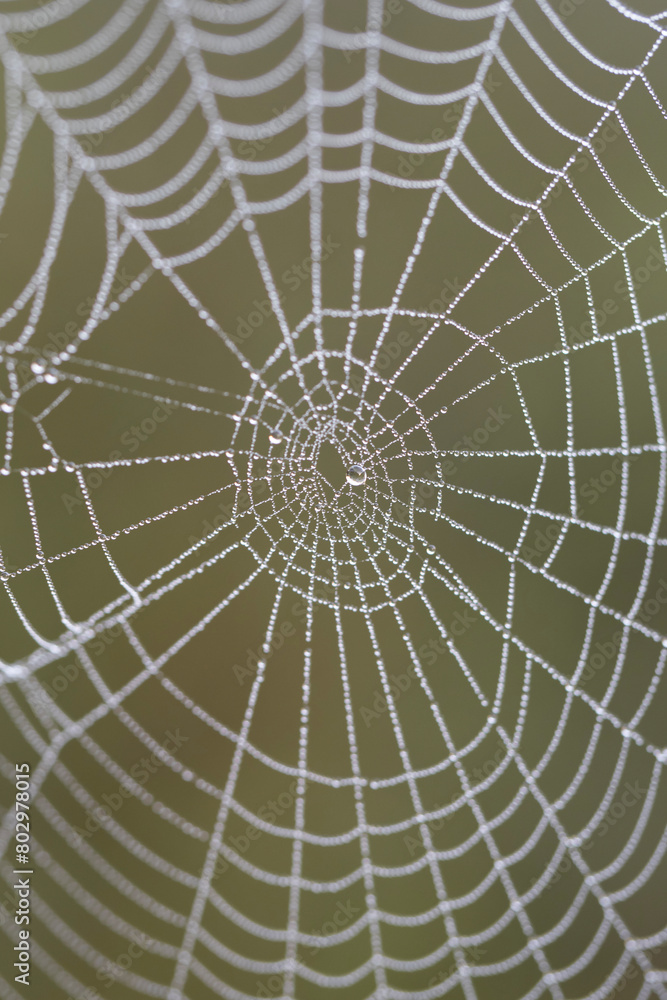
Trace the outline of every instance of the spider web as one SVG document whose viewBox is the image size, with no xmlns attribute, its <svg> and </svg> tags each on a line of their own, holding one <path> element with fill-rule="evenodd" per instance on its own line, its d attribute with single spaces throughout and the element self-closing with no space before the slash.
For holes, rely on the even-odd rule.
<svg viewBox="0 0 667 1000">
<path fill-rule="evenodd" d="M 35 7 L 6 0 L 1 7 L 5 134 L 0 181 L 3 210 L 3 488 L 4 774 L 13 789 L 15 747 L 32 762 L 33 970 L 47 995 L 187 998 L 340 997 L 666 998 L 664 706 L 665 445 L 658 374 L 665 363 L 665 73 L 663 12 L 617 3 L 524 1 L 463 8 L 431 0 L 355 3 L 52 0 Z M 2 821 L 3 879 L 12 886 L 13 809 Z M 1 995 L 19 997 L 7 972 Z"/>
</svg>

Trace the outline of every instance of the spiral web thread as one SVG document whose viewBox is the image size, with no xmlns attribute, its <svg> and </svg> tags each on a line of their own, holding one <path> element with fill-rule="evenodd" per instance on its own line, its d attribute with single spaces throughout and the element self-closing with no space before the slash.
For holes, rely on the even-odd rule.
<svg viewBox="0 0 667 1000">
<path fill-rule="evenodd" d="M 4 313 L 4 490 L 29 525 L 29 557 L 3 563 L 4 615 L 17 653 L 3 663 L 2 703 L 11 733 L 20 732 L 33 762 L 34 966 L 56 990 L 80 998 L 131 940 L 141 935 L 141 956 L 128 968 L 115 963 L 111 995 L 174 998 L 276 996 L 476 997 L 667 997 L 664 915 L 655 887 L 664 873 L 664 666 L 666 651 L 657 608 L 665 539 L 660 535 L 665 478 L 665 443 L 656 373 L 666 313 L 646 298 L 636 247 L 656 246 L 654 289 L 664 274 L 665 169 L 655 141 L 666 137 L 663 16 L 613 1 L 595 7 L 594 20 L 624 38 L 616 57 L 602 56 L 604 36 L 543 0 L 463 8 L 429 0 L 349 5 L 251 0 L 236 3 L 54 0 L 37 7 L 5 2 L 1 11 L 6 133 L 1 172 L 3 206 L 21 177 L 21 157 L 36 128 L 51 136 L 53 199 L 46 240 L 33 274 Z M 56 421 L 77 397 L 166 406 L 171 420 L 202 419 L 220 443 L 75 460 Z M 186 305 L 192 330 L 181 332 L 181 353 L 211 337 L 240 391 L 111 358 L 125 317 L 156 283 Z M 104 206 L 106 259 L 89 313 L 67 344 L 45 353 L 42 318 L 73 206 L 83 186 Z M 200 640 L 261 581 L 273 589 L 237 722 L 187 692 Z M 263 330 L 235 337 L 236 316 L 208 304 L 195 268 L 236 240 L 268 300 Z M 296 595 L 305 609 L 303 634 L 283 657 L 299 664 L 290 753 L 269 753 L 255 719 L 280 664 L 275 638 Z M 306 205 L 310 311 L 290 317 L 263 224 L 296 205 Z M 419 208 L 397 275 L 381 304 L 365 292 L 365 278 L 386 236 L 375 241 L 374 201 L 390 207 L 404 197 Z M 479 264 L 461 263 L 460 283 L 440 309 L 411 304 L 410 279 L 446 242 L 479 234 Z M 521 615 L 528 587 L 579 614 L 575 655 L 551 659 Z M 579 363 L 588 356 L 608 375 L 618 432 L 602 445 L 578 418 Z M 132 698 L 153 684 L 186 734 L 206 730 L 218 748 L 204 766 L 189 759 L 194 743 L 172 754 Z M 315 696 L 325 644 L 340 679 L 342 757 L 328 772 L 312 747 L 326 707 Z M 151 497 L 141 518 L 125 520 L 104 497 L 185 469 L 187 489 L 172 505 Z M 385 132 L 387 102 L 413 114 L 456 107 L 452 135 L 418 141 Z M 82 614 L 62 566 L 92 552 L 106 569 L 105 602 Z M 484 445 L 451 441 L 473 425 L 456 417 L 481 398 L 480 422 L 500 385 L 513 419 Z M 141 751 L 155 754 L 176 792 L 140 781 L 113 752 L 112 721 Z M 57 494 L 77 491 L 87 539 L 55 546 L 45 515 L 65 516 Z M 351 238 L 326 259 L 327 221 L 341 185 L 356 192 Z M 249 795 L 253 769 L 293 787 L 290 806 L 268 820 Z M 119 782 L 131 786 L 137 811 L 103 816 L 99 833 L 83 839 L 75 831 Z M 579 488 L 594 471 L 615 469 L 613 517 L 581 506 Z M 563 426 L 549 434 L 524 381 L 532 373 L 558 389 Z M 387 741 L 388 771 L 371 773 L 357 672 L 373 673 L 366 695 L 377 737 Z M 92 700 L 78 707 L 46 685 L 49 668 L 74 661 Z M 629 315 L 599 328 L 603 274 L 626 280 Z M 559 561 L 592 537 L 602 571 L 589 590 Z M 476 122 L 502 142 L 528 197 L 494 175 L 501 162 L 477 145 Z M 353 821 L 334 833 L 310 826 L 313 794 L 327 793 Z M 243 885 L 272 886 L 284 916 L 268 919 L 227 881 L 233 872 Z M 330 934 L 303 916 L 314 899 L 329 913 L 354 891 L 354 915 Z M 125 666 L 116 678 L 96 660 L 90 647 L 112 628 L 120 632 Z M 201 578 L 211 581 L 195 619 L 176 634 L 166 626 Z M 200 526 L 210 500 L 227 503 L 226 513 L 170 554 L 184 515 Z M 238 837 L 248 825 L 289 853 L 273 867 Z M 153 529 L 159 561 L 138 574 L 129 546 Z M 474 561 L 504 576 L 503 600 L 467 580 Z M 469 646 L 450 625 L 455 609 L 468 609 L 487 645 Z M 566 333 L 572 294 L 580 295 L 591 334 L 573 342 Z M 341 90 L 325 84 L 331 56 L 362 71 Z M 412 321 L 418 331 L 395 365 L 385 363 L 395 330 Z M 234 107 L 251 95 L 279 107 L 252 125 Z M 544 519 L 554 528 L 549 555 L 525 554 Z M 357 105 L 357 128 L 327 129 L 327 114 Z M 467 318 L 467 302 L 491 301 L 497 326 Z M 575 241 L 558 231 L 566 203 L 587 235 Z M 4 878 L 11 886 L 12 809 L 3 822 Z M 141 623 L 163 609 L 164 640 L 158 650 Z M 345 258 L 347 285 L 332 295 L 326 269 Z M 409 837 L 420 849 L 383 864 L 383 843 L 405 845 Z M 441 653 L 432 669 L 418 645 L 423 634 L 439 638 Z M 650 506 L 642 528 L 633 512 L 633 476 Z M 149 159 L 161 183 L 143 188 L 133 167 Z M 340 848 L 355 849 L 341 875 L 324 859 Z M 131 254 L 143 264 L 119 292 L 117 277 Z M 593 686 L 587 666 L 618 634 Z M 412 902 L 387 901 L 387 886 L 412 885 Z M 150 815 L 180 846 L 143 834 Z M 341 461 L 338 481 L 321 468 L 327 446 Z M 555 474 L 566 491 L 562 508 L 544 490 Z M 603 842 L 596 831 L 618 813 L 617 839 Z M 474 470 L 464 484 L 442 466 L 447 460 Z M 484 284 L 509 259 L 503 292 Z M 45 460 L 22 453 L 30 428 Z M 642 790 L 631 805 L 615 807 L 632 781 Z M 399 666 L 414 679 L 409 697 L 394 680 Z M 352 463 L 367 473 L 361 486 L 344 481 Z M 158 331 L 134 329 L 135 338 L 160 347 Z M 333 166 L 331 155 L 353 150 L 355 165 Z M 375 795 L 395 795 L 393 812 L 376 808 Z M 226 662 L 220 697 L 238 684 Z M 443 206 L 461 222 L 454 232 L 441 221 Z M 43 586 L 49 615 L 29 595 Z M 6 976 L 0 988 L 10 1000 L 20 995 Z M 632 591 L 625 605 L 618 592 L 619 574 Z M 494 768 L 474 771 L 499 746 Z M 403 154 L 393 172 L 382 151 Z M 255 143 L 256 157 L 243 157 L 239 143 Z M 13 783 L 13 759 L 4 755 L 3 773 Z M 289 101 L 271 96 L 292 81 Z M 552 778 L 558 760 L 568 779 Z"/>
</svg>

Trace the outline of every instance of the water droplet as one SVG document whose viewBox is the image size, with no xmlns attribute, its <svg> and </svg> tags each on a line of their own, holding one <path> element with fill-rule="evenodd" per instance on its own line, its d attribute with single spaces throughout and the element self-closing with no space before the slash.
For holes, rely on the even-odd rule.
<svg viewBox="0 0 667 1000">
<path fill-rule="evenodd" d="M 59 380 L 58 376 L 54 373 L 48 371 L 44 376 L 44 381 L 48 384 L 56 384 Z"/>
<path fill-rule="evenodd" d="M 231 459 L 232 458 L 233 458 L 234 453 L 232 449 L 227 449 L 225 452 L 226 457 Z"/>
<path fill-rule="evenodd" d="M 44 361 L 39 358 L 31 363 L 31 369 L 34 374 L 43 374 L 46 369 L 46 365 Z"/>
<path fill-rule="evenodd" d="M 436 552 L 436 548 L 434 544 L 429 544 L 426 549 L 427 553 L 429 554 L 433 554 Z"/>
<path fill-rule="evenodd" d="M 272 444 L 276 445 L 281 443 L 283 439 L 283 434 L 281 430 L 276 428 L 270 432 L 269 436 L 269 440 Z"/>
<path fill-rule="evenodd" d="M 9 414 L 9 413 L 13 412 L 14 407 L 11 402 L 6 401 L 0 404 L 0 409 L 5 413 Z"/>
<path fill-rule="evenodd" d="M 347 482 L 354 486 L 361 485 L 366 481 L 366 471 L 361 465 L 354 465 L 350 466 L 347 472 Z"/>
</svg>

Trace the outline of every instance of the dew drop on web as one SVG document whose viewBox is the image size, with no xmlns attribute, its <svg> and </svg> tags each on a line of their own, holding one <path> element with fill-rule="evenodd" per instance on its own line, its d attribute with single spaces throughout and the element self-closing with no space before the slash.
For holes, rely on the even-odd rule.
<svg viewBox="0 0 667 1000">
<path fill-rule="evenodd" d="M 347 482 L 354 486 L 362 485 L 366 480 L 366 471 L 361 465 L 354 465 L 350 466 L 347 472 Z"/>
</svg>

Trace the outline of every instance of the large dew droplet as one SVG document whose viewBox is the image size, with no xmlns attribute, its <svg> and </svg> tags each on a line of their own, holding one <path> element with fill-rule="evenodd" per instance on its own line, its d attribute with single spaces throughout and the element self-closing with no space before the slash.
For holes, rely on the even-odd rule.
<svg viewBox="0 0 667 1000">
<path fill-rule="evenodd" d="M 283 439 L 283 435 L 282 431 L 276 428 L 271 431 L 269 435 L 269 440 L 271 444 L 277 445 L 281 443 Z"/>
<path fill-rule="evenodd" d="M 347 472 L 347 482 L 355 486 L 362 485 L 366 480 L 366 471 L 361 465 L 354 465 L 350 466 Z"/>
</svg>

